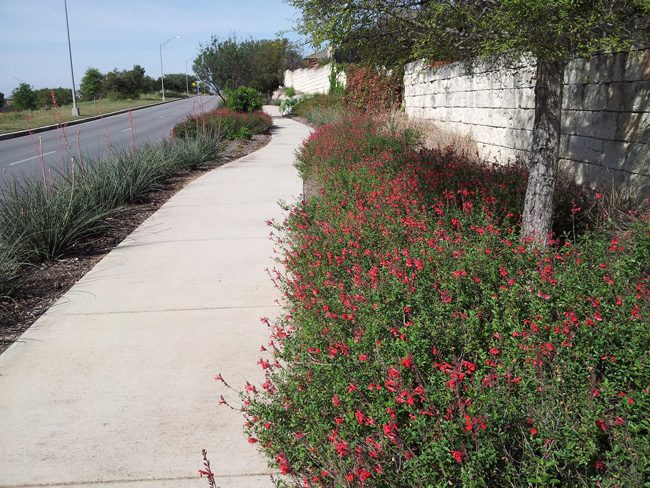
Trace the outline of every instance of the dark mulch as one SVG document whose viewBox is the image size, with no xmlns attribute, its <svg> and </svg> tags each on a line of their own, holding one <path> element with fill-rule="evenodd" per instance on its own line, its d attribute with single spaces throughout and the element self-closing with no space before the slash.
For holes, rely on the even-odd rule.
<svg viewBox="0 0 650 488">
<path fill-rule="evenodd" d="M 26 265 L 21 269 L 20 284 L 19 288 L 13 292 L 11 298 L 0 298 L 0 353 L 12 344 L 28 328 L 58 299 L 102 258 L 177 192 L 193 180 L 217 166 L 241 157 L 265 146 L 271 139 L 271 135 L 256 135 L 249 141 L 236 141 L 229 144 L 219 161 L 209 168 L 195 171 L 174 178 L 168 181 L 157 190 L 151 193 L 141 202 L 130 206 L 111 219 L 111 229 L 105 233 L 83 241 L 57 260 L 39 265 Z"/>
</svg>

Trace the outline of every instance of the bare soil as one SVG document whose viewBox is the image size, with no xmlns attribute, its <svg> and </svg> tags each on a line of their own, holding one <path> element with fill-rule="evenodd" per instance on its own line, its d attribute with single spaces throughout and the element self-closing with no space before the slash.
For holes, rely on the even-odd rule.
<svg viewBox="0 0 650 488">
<path fill-rule="evenodd" d="M 132 205 L 111 219 L 111 227 L 109 231 L 85 240 L 81 242 L 59 259 L 38 265 L 24 265 L 20 271 L 19 285 L 10 298 L 0 298 L 0 354 L 12 344 L 27 329 L 57 300 L 64 294 L 100 260 L 177 192 L 198 177 L 216 167 L 255 151 L 269 143 L 271 139 L 270 135 L 255 135 L 250 141 L 232 141 L 218 160 L 208 168 L 194 171 L 172 178 L 155 191 L 148 194 L 142 201 Z"/>
</svg>

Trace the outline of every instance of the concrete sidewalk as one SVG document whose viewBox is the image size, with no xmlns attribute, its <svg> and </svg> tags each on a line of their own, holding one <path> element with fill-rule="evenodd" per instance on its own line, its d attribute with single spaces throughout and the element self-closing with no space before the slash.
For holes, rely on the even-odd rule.
<svg viewBox="0 0 650 488">
<path fill-rule="evenodd" d="M 276 126 L 271 143 L 261 150 L 205 174 L 180 191 L 85 276 L 0 357 L 0 487 L 60 486 L 125 488 L 208 487 L 207 481 L 196 476 L 202 466 L 201 449 L 206 448 L 221 488 L 271 486 L 268 467 L 254 445 L 248 444 L 243 434 L 241 414 L 216 405 L 221 390 L 212 377 L 219 372 L 238 388 L 247 379 L 260 379 L 259 346 L 268 342 L 268 332 L 258 318 L 277 315 L 277 294 L 264 270 L 274 264 L 266 219 L 282 217 L 277 200 L 295 201 L 303 189 L 293 163 L 295 150 L 310 131 L 306 126 L 277 116 L 278 110 L 272 107 Z"/>
</svg>

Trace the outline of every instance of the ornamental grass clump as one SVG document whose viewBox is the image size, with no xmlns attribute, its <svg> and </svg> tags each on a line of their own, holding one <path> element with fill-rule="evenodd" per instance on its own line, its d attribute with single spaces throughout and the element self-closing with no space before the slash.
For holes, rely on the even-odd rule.
<svg viewBox="0 0 650 488">
<path fill-rule="evenodd" d="M 200 133 L 192 137 L 167 140 L 157 144 L 145 145 L 135 149 L 124 149 L 115 151 L 104 161 L 75 162 L 56 175 L 45 175 L 14 181 L 0 192 L 0 242 L 13 250 L 13 254 L 21 261 L 43 261 L 58 257 L 82 240 L 112 227 L 109 219 L 120 212 L 126 205 L 140 201 L 171 177 L 204 167 L 216 160 L 223 149 L 219 138 Z"/>
<path fill-rule="evenodd" d="M 521 209 L 527 174 L 522 168 L 478 166 L 451 152 L 412 149 L 409 134 L 388 134 L 368 119 L 357 118 L 319 129 L 305 144 L 299 155 L 301 171 L 317 176 L 323 185 L 321 195 L 293 208 L 276 238 L 285 271 L 272 274 L 286 298 L 286 312 L 276 321 L 266 321 L 272 337 L 258 363 L 267 375 L 263 385 L 247 385 L 243 395 L 250 442 L 257 442 L 290 486 L 554 486 L 641 486 L 647 481 L 650 456 L 649 277 L 650 238 L 644 221 L 615 236 L 602 231 L 585 232 L 574 240 L 558 239 L 548 251 L 520 242 Z M 579 216 L 580 210 L 570 204 L 558 211 Z"/>
</svg>

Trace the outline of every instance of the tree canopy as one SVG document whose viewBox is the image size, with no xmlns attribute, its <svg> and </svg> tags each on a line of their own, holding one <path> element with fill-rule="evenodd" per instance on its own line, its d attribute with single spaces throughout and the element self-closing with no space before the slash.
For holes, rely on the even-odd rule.
<svg viewBox="0 0 650 488">
<path fill-rule="evenodd" d="M 89 67 L 82 78 L 80 88 L 82 96 L 87 99 L 93 99 L 102 96 L 103 92 L 103 86 L 104 76 L 97 68 Z"/>
<path fill-rule="evenodd" d="M 328 41 L 338 48 L 353 48 L 370 61 L 391 65 L 422 58 L 452 61 L 498 56 L 509 58 L 528 53 L 547 60 L 566 60 L 576 56 L 588 56 L 596 52 L 624 49 L 634 42 L 648 42 L 650 29 L 650 0 L 461 0 L 457 1 L 435 0 L 355 0 L 343 2 L 334 2 L 327 0 L 290 0 L 291 4 L 303 12 L 297 30 L 310 37 L 315 46 Z"/>
<path fill-rule="evenodd" d="M 17 88 L 12 91 L 12 103 L 15 108 L 19 110 L 33 110 L 37 108 L 37 102 L 36 95 L 32 87 L 27 83 L 23 83 L 25 82 L 19 84 Z"/>
<path fill-rule="evenodd" d="M 284 70 L 298 67 L 303 60 L 296 47 L 286 39 L 266 40 L 248 40 L 240 41 L 234 36 L 221 40 L 214 35 L 208 44 L 200 46 L 200 51 L 193 65 L 193 70 L 197 76 L 222 97 L 224 90 L 232 90 L 241 86 L 250 86 L 268 95 L 279 86 L 282 80 Z"/>
<path fill-rule="evenodd" d="M 367 61 L 386 66 L 393 66 L 417 59 L 476 62 L 486 59 L 508 62 L 521 59 L 522 55 L 533 55 L 536 59 L 535 116 L 529 162 L 530 176 L 524 204 L 522 237 L 543 245 L 547 244 L 551 233 L 556 168 L 559 158 L 564 71 L 567 62 L 572 58 L 625 49 L 635 45 L 650 45 L 650 0 L 353 0 L 342 2 L 327 0 L 288 0 L 303 13 L 298 28 L 300 32 L 309 36 L 316 46 L 327 41 L 336 48 L 353 49 Z"/>
</svg>

